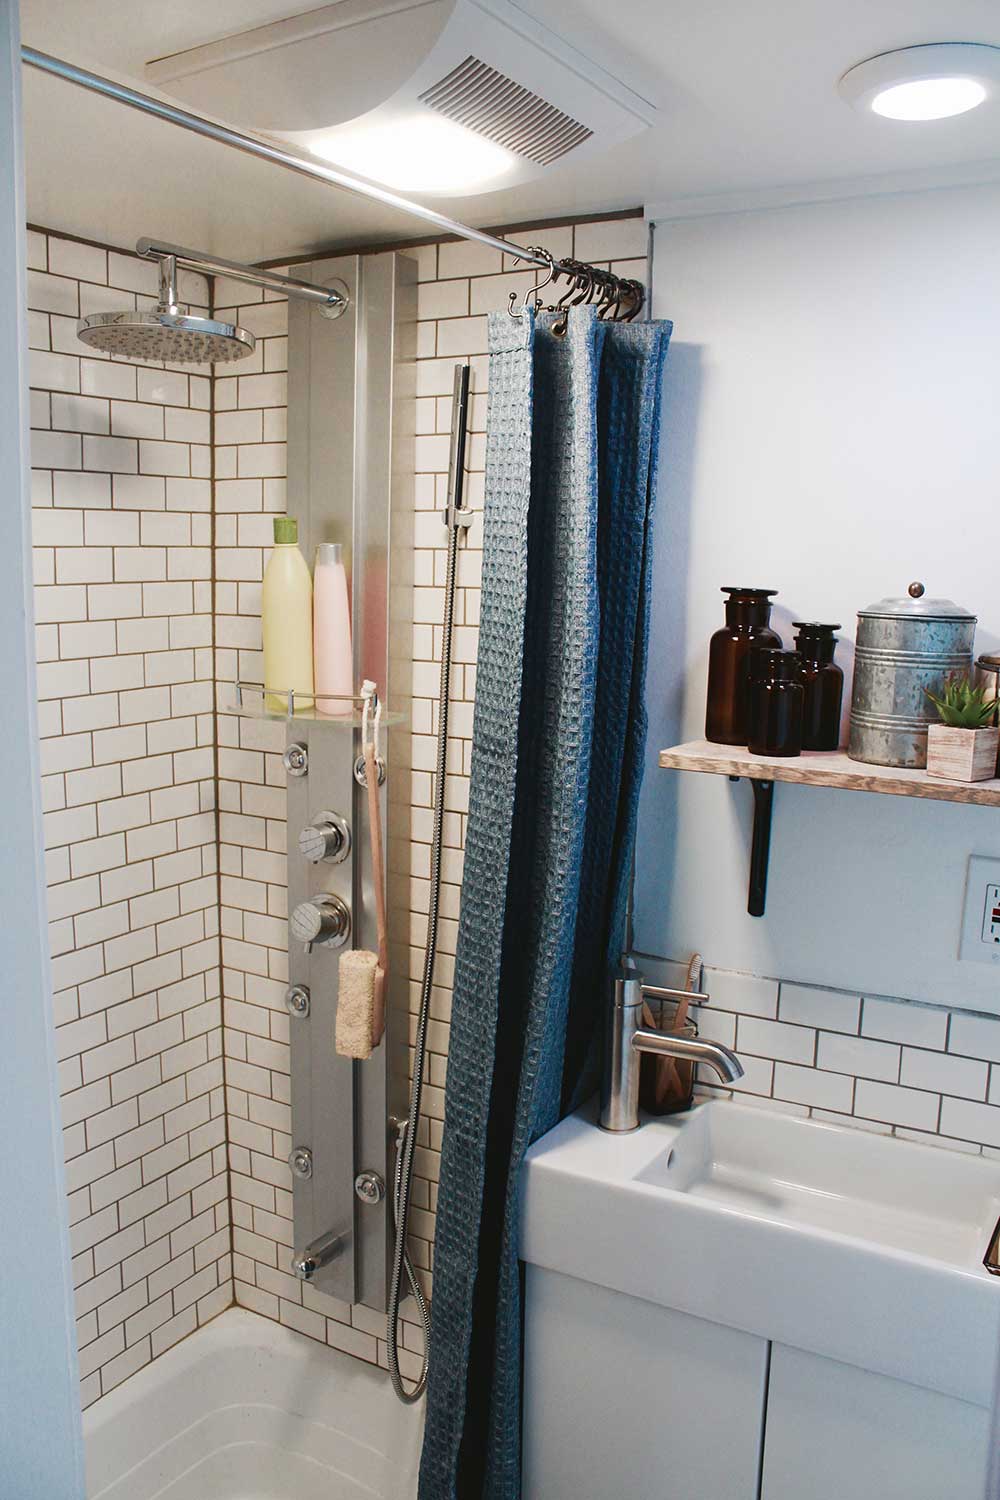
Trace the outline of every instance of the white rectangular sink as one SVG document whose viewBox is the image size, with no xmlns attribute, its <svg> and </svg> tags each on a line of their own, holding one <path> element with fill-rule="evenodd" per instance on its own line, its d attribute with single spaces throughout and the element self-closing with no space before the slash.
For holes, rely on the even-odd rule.
<svg viewBox="0 0 1000 1500">
<path fill-rule="evenodd" d="M 637 1174 L 637 1181 L 704 1198 L 734 1210 L 820 1231 L 851 1236 L 874 1245 L 929 1257 L 951 1265 L 973 1267 L 981 1261 L 1000 1208 L 1000 1169 L 986 1168 L 981 1160 L 939 1150 L 930 1152 L 890 1138 L 714 1100 L 696 1109 L 681 1124 L 674 1141 Z"/>
<path fill-rule="evenodd" d="M 990 1406 L 1000 1335 L 1000 1278 L 990 1276 L 981 1263 L 1000 1210 L 1000 1162 L 725 1101 L 713 1101 L 670 1120 L 649 1121 L 630 1135 L 599 1131 L 586 1109 L 564 1121 L 532 1148 L 525 1165 L 521 1255 L 526 1262 L 985 1406 Z"/>
</svg>

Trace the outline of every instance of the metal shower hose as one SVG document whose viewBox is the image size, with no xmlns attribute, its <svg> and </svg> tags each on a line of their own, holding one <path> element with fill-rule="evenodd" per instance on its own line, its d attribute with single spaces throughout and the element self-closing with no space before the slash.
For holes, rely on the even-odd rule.
<svg viewBox="0 0 1000 1500">
<path fill-rule="evenodd" d="M 469 375 L 469 365 L 456 365 L 449 502 L 446 517 L 448 536 L 439 699 L 439 720 L 435 772 L 428 925 L 410 1093 L 408 1116 L 399 1126 L 393 1188 L 393 1207 L 396 1231 L 387 1315 L 388 1365 L 393 1387 L 401 1402 L 414 1403 L 423 1395 L 427 1383 L 430 1315 L 407 1245 L 407 1229 L 417 1132 L 420 1118 L 430 1005 L 438 934 L 454 609 L 459 531 L 468 523 L 469 516 L 461 507 Z M 422 1367 L 414 1387 L 406 1389 L 399 1366 L 398 1335 L 399 1312 L 404 1275 L 416 1303 L 423 1334 Z"/>
</svg>

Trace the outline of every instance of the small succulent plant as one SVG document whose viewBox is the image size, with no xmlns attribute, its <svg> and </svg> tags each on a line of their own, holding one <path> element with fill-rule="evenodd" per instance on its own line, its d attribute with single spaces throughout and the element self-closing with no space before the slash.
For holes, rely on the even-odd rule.
<svg viewBox="0 0 1000 1500">
<path fill-rule="evenodd" d="M 975 729 L 991 727 L 995 722 L 1000 700 L 988 698 L 985 688 L 975 685 L 968 676 L 957 676 L 947 679 L 940 697 L 928 691 L 927 695 L 935 705 L 941 720 L 945 725 L 958 728 Z"/>
</svg>

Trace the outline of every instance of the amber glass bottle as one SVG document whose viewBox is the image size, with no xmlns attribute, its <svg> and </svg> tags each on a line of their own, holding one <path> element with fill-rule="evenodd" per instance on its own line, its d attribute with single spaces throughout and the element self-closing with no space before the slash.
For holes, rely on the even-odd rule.
<svg viewBox="0 0 1000 1500">
<path fill-rule="evenodd" d="M 747 744 L 749 704 L 749 652 L 756 647 L 782 648 L 781 638 L 769 627 L 771 599 L 777 590 L 740 587 L 725 587 L 721 591 L 728 596 L 725 607 L 726 625 L 713 634 L 710 644 L 706 725 L 706 737 L 710 742 L 742 746 Z"/>
<path fill-rule="evenodd" d="M 750 686 L 751 702 L 748 747 L 752 753 L 774 756 L 793 757 L 801 754 L 804 693 L 801 678 L 802 661 L 798 653 L 779 650 L 760 650 L 755 653 L 753 679 Z"/>
<path fill-rule="evenodd" d="M 834 660 L 838 624 L 823 624 L 811 622 L 797 622 L 792 626 L 796 632 L 796 649 L 802 658 L 802 683 L 804 688 L 803 731 L 802 746 L 808 750 L 836 750 L 839 746 L 844 674 Z"/>
</svg>

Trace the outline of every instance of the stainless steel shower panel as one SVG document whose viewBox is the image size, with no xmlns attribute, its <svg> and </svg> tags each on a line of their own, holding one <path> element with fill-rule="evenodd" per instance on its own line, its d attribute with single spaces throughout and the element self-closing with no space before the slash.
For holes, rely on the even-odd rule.
<svg viewBox="0 0 1000 1500">
<path fill-rule="evenodd" d="M 349 306 L 336 322 L 310 317 L 308 306 L 289 305 L 288 512 L 298 520 L 300 542 L 309 561 L 320 542 L 340 542 L 351 585 L 355 687 L 367 677 L 375 681 L 392 722 L 381 742 L 388 773 L 381 793 L 389 876 L 390 974 L 386 1038 L 370 1059 L 354 1063 L 334 1051 L 339 950 L 314 944 L 310 952 L 289 936 L 289 984 L 308 990 L 308 1001 L 290 1013 L 293 1140 L 312 1153 L 312 1176 L 293 1180 L 295 1246 L 308 1248 L 329 1234 L 340 1237 L 335 1256 L 310 1258 L 310 1284 L 343 1300 L 385 1309 L 391 1238 L 389 1208 L 384 1198 L 358 1197 L 354 1180 L 366 1172 L 388 1181 L 392 1165 L 389 1120 L 405 1108 L 408 1035 L 409 912 L 402 881 L 409 863 L 409 712 L 413 633 L 407 619 L 412 578 L 412 514 L 416 263 L 400 255 L 332 258 L 300 269 L 300 275 L 326 285 L 335 276 L 349 288 Z M 377 949 L 366 795 L 353 771 L 362 747 L 359 729 L 334 721 L 289 723 L 288 743 L 305 747 L 307 772 L 288 776 L 289 909 L 329 892 L 350 907 L 354 948 Z M 348 825 L 350 853 L 339 861 L 308 858 L 315 841 L 306 831 L 329 818 L 331 809 Z"/>
<path fill-rule="evenodd" d="M 291 725 L 295 740 L 308 746 L 309 766 L 306 776 L 288 780 L 288 818 L 289 982 L 309 991 L 308 1013 L 290 1017 L 292 1135 L 296 1145 L 309 1149 L 313 1164 L 309 1176 L 293 1176 L 294 1245 L 297 1253 L 332 1232 L 340 1238 L 337 1256 L 314 1262 L 309 1255 L 311 1283 L 347 1301 L 353 1300 L 354 1278 L 353 1190 L 349 1169 L 354 1117 L 352 1063 L 333 1054 L 337 968 L 342 947 L 327 946 L 320 928 L 322 914 L 312 903 L 326 895 L 337 897 L 348 907 L 354 902 L 350 862 L 313 864 L 298 853 L 297 834 L 322 808 L 351 806 L 350 730 Z M 301 914 L 304 907 L 315 913 L 314 940 L 307 948 L 308 926 Z"/>
</svg>

